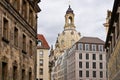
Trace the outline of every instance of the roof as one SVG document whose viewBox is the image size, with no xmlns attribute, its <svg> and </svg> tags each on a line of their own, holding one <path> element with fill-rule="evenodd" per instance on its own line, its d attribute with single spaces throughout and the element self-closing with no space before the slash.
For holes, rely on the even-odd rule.
<svg viewBox="0 0 120 80">
<path fill-rule="evenodd" d="M 77 42 L 86 43 L 91 43 L 100 44 L 104 44 L 106 43 L 102 40 L 96 37 L 83 37 Z"/>
<path fill-rule="evenodd" d="M 67 11 L 66 10 L 66 14 L 72 13 L 73 15 L 73 11 L 70 6 L 69 4 L 69 7 Z"/>
<path fill-rule="evenodd" d="M 37 46 L 38 49 L 50 49 L 50 48 L 45 38 L 42 34 L 38 34 L 37 36 L 38 40 L 36 41 L 40 40 L 41 42 L 41 46 Z"/>
</svg>

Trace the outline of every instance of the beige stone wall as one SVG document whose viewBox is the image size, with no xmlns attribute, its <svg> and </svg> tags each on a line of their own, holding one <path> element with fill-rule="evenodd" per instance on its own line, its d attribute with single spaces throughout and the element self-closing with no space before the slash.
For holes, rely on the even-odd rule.
<svg viewBox="0 0 120 80">
<path fill-rule="evenodd" d="M 76 42 L 80 39 L 80 36 L 76 30 L 68 30 L 64 31 L 64 33 L 61 33 L 58 37 L 58 41 L 60 46 L 60 50 L 64 50 L 69 48 Z M 62 44 L 62 39 L 64 42 Z M 74 40 L 73 42 L 71 41 Z"/>
<path fill-rule="evenodd" d="M 49 50 L 45 49 L 37 49 L 37 77 L 38 79 L 49 80 L 49 56 L 48 53 L 49 55 Z M 40 66 L 40 59 L 43 59 L 43 66 Z M 40 75 L 40 68 L 43 68 L 43 75 Z M 40 53 L 42 50 L 43 54 L 43 57 L 40 57 Z"/>
<path fill-rule="evenodd" d="M 35 63 L 36 56 L 35 52 L 36 54 L 36 28 L 33 29 L 31 25 L 23 18 L 21 14 L 20 15 L 21 11 L 19 11 L 20 13 L 19 13 L 11 6 L 13 5 L 7 4 L 9 3 L 4 0 L 0 0 L 0 80 L 2 80 L 2 64 L 3 62 L 7 64 L 6 75 L 6 79 L 4 80 L 13 80 L 13 66 L 15 66 L 17 67 L 16 76 L 17 74 L 16 80 L 22 80 L 22 69 L 26 70 L 25 71 L 25 78 L 23 79 L 28 80 L 28 79 L 31 80 L 35 80 L 36 76 L 35 78 L 35 68 L 36 64 Z M 8 21 L 8 42 L 9 40 L 8 44 L 7 42 L 3 40 L 4 35 L 3 34 L 3 18 L 6 18 Z M 18 30 L 18 46 L 16 46 L 13 44 L 17 41 L 14 40 L 14 28 L 15 26 Z M 26 38 L 26 54 L 22 52 L 23 45 L 22 44 L 23 38 L 22 40 L 23 34 L 25 34 Z M 31 40 L 32 42 L 32 55 L 30 55 L 29 50 L 29 45 L 30 47 L 29 41 Z M 36 19 L 34 16 L 35 22 L 35 28 L 36 26 Z M 29 75 L 29 74 L 31 71 L 31 79 Z M 20 10 L 21 10 L 22 5 L 20 5 Z M 36 17 L 36 13 L 34 12 L 33 13 Z M 11 0 L 10 0 L 11 2 L 13 1 Z M 29 5 L 28 2 L 27 4 Z M 21 1 L 23 0 L 19 0 Z"/>
</svg>

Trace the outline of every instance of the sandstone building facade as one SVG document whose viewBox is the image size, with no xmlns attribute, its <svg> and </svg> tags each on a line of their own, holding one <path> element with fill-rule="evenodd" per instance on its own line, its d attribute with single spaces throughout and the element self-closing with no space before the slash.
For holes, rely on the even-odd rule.
<svg viewBox="0 0 120 80">
<path fill-rule="evenodd" d="M 38 37 L 37 43 L 38 41 L 37 50 L 37 73 L 36 71 L 37 75 L 37 80 L 49 80 L 49 50 L 50 48 L 45 38 L 42 34 L 39 34 L 37 35 Z"/>
<path fill-rule="evenodd" d="M 40 12 L 40 9 L 38 5 L 38 2 L 40 2 L 40 0 L 0 0 L 0 80 L 35 80 L 36 76 L 35 75 L 36 69 L 35 71 L 36 63 L 36 46 L 37 28 L 37 13 Z"/>
<path fill-rule="evenodd" d="M 109 27 L 107 37 L 105 46 L 107 54 L 107 66 L 108 80 L 120 80 L 120 0 L 114 0 L 114 4 L 111 17 L 109 24 Z"/>
<path fill-rule="evenodd" d="M 107 80 L 106 77 L 106 54 L 104 46 L 104 41 L 103 41 L 100 39 L 96 37 L 83 37 L 70 48 L 67 55 L 67 80 Z"/>
</svg>

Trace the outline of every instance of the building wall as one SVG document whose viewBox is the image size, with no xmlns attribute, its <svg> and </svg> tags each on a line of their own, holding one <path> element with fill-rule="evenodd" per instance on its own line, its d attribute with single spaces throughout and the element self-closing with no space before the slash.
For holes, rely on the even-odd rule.
<svg viewBox="0 0 120 80">
<path fill-rule="evenodd" d="M 67 80 L 66 76 L 67 74 L 66 70 L 67 72 L 66 67 L 67 69 L 66 61 L 66 57 L 65 59 L 66 54 L 64 52 L 63 54 L 59 56 L 55 63 L 55 65 L 52 69 L 51 77 L 52 75 L 51 80 Z"/>
<path fill-rule="evenodd" d="M 107 55 L 107 68 L 108 76 L 108 80 L 119 80 L 120 78 L 119 74 L 120 76 L 120 66 L 119 68 L 120 64 L 120 60 L 119 62 L 120 58 L 120 5 L 119 7 L 120 2 L 119 0 L 115 0 L 114 3 L 113 9 L 111 17 L 111 22 L 110 20 L 109 25 L 110 23 L 109 28 L 106 41 L 106 46 L 105 44 Z"/>
<path fill-rule="evenodd" d="M 88 50 L 89 51 L 83 50 L 78 49 L 78 45 L 75 44 L 70 50 L 68 53 L 67 64 L 67 80 L 88 80 L 86 79 L 93 80 L 99 80 L 97 79 L 102 80 L 107 80 L 106 77 L 106 52 L 104 51 L 97 51 L 99 50 L 94 51 Z M 93 77 L 93 71 L 96 71 L 96 77 Z M 104 72 L 103 73 L 103 75 L 101 76 L 104 76 L 100 78 L 100 71 Z M 87 78 L 86 74 L 86 70 L 87 71 L 89 72 L 89 76 Z M 93 58 L 93 54 L 97 55 L 96 56 L 96 58 L 94 61 Z M 96 68 L 93 68 L 93 62 L 95 62 L 96 66 Z M 90 55 L 89 56 L 89 59 L 86 59 L 86 54 Z M 89 66 L 87 69 L 86 66 L 86 61 L 89 65 Z M 102 60 L 100 60 L 100 57 L 98 56 L 102 55 Z M 100 69 L 100 62 L 102 65 L 102 69 Z M 82 75 L 81 77 L 79 71 L 82 71 Z M 78 63 L 80 62 L 83 64 Z M 83 58 L 80 58 L 81 57 Z"/>
<path fill-rule="evenodd" d="M 37 49 L 37 78 L 38 80 L 42 79 L 45 80 L 49 80 L 49 64 L 48 66 L 49 60 L 49 54 L 48 56 L 49 50 L 45 49 Z M 44 60 L 43 61 L 43 65 L 40 65 L 40 59 Z M 43 74 L 40 74 L 40 68 L 44 69 L 43 70 Z M 43 53 L 43 58 L 40 54 L 41 50 Z"/>
<path fill-rule="evenodd" d="M 77 59 L 78 62 L 76 62 L 76 71 L 81 70 L 82 70 L 83 74 L 83 77 L 81 79 L 85 80 L 90 79 L 94 80 L 98 79 L 102 80 L 106 80 L 106 53 L 104 52 L 100 53 L 102 52 L 88 52 L 89 54 L 89 60 L 86 60 L 86 52 L 82 52 L 83 56 L 82 54 L 83 59 L 79 59 L 80 58 L 78 57 L 77 56 L 79 56 L 79 51 L 78 53 L 77 51 L 76 56 L 77 57 L 78 61 Z M 96 78 L 93 78 L 93 73 L 91 72 L 96 71 Z M 93 60 L 92 58 L 93 54 L 96 54 L 96 60 Z M 103 78 L 100 78 L 100 71 L 103 71 Z M 93 69 L 93 62 L 97 63 L 96 64 L 96 69 Z M 101 53 L 103 57 L 103 60 L 101 60 L 100 61 L 99 56 Z M 89 76 L 87 79 L 86 75 L 86 71 L 89 71 Z M 79 64 L 77 63 L 82 62 L 82 68 L 79 68 Z M 90 63 L 89 64 L 89 68 L 86 68 L 86 62 Z M 100 63 L 102 63 L 103 67 L 103 69 L 100 69 Z M 76 74 L 78 79 L 79 79 L 79 74 L 80 73 Z"/>
<path fill-rule="evenodd" d="M 19 6 L 17 5 L 19 7 L 17 10 L 14 6 L 13 8 L 13 1 L 11 0 L 0 0 L 0 80 L 14 80 L 12 79 L 21 80 L 27 80 L 25 79 L 31 80 L 35 80 L 35 61 L 36 55 L 33 53 L 36 53 L 36 35 L 37 21 L 36 17 L 37 15 L 35 11 L 30 4 L 26 0 L 27 8 L 29 8 L 25 10 L 29 10 L 31 6 L 31 8 L 33 12 L 33 17 L 34 21 L 32 26 L 30 21 L 29 23 L 30 18 L 28 17 L 29 12 L 27 11 L 28 14 L 25 15 L 27 16 L 26 20 L 22 14 L 23 10 L 22 9 L 22 0 L 15 0 L 18 2 L 15 4 L 19 4 Z M 23 33 L 26 37 L 25 41 L 26 45 L 24 46 L 26 49 L 23 48 Z M 16 27 L 18 31 L 17 40 L 15 38 L 15 29 Z M 32 44 L 30 45 L 29 41 L 30 42 L 31 40 Z M 15 44 L 17 41 L 17 45 Z M 31 47 L 31 51 L 30 49 Z"/>
</svg>

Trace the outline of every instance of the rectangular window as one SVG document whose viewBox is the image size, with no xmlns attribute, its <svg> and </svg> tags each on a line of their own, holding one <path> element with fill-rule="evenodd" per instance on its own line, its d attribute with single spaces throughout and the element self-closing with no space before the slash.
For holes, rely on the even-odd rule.
<svg viewBox="0 0 120 80">
<path fill-rule="evenodd" d="M 80 69 L 79 73 L 79 77 L 82 77 L 82 71 Z"/>
<path fill-rule="evenodd" d="M 12 4 L 15 9 L 18 10 L 19 10 L 19 5 L 20 7 L 19 3 L 20 4 L 19 0 L 13 0 Z"/>
<path fill-rule="evenodd" d="M 89 71 L 86 71 L 86 77 L 89 77 Z"/>
<path fill-rule="evenodd" d="M 89 44 L 85 44 L 85 50 L 88 51 L 89 51 Z"/>
<path fill-rule="evenodd" d="M 82 59 L 82 53 L 79 53 L 79 59 Z"/>
<path fill-rule="evenodd" d="M 90 54 L 86 53 L 86 59 L 89 59 L 89 55 Z"/>
<path fill-rule="evenodd" d="M 17 46 L 18 46 L 18 30 L 15 26 L 14 31 L 14 45 Z"/>
<path fill-rule="evenodd" d="M 26 52 L 26 37 L 23 33 L 23 51 Z"/>
<path fill-rule="evenodd" d="M 83 50 L 83 45 L 84 44 L 80 43 L 78 45 L 78 50 Z"/>
<path fill-rule="evenodd" d="M 103 73 L 104 72 L 100 71 L 100 78 L 103 78 Z"/>
<path fill-rule="evenodd" d="M 92 45 L 92 51 L 96 51 L 96 45 Z"/>
<path fill-rule="evenodd" d="M 32 80 L 32 72 L 29 72 L 29 79 L 27 80 Z"/>
<path fill-rule="evenodd" d="M 2 62 L 2 80 L 6 80 L 7 72 L 7 63 Z"/>
<path fill-rule="evenodd" d="M 22 80 L 25 80 L 25 71 L 26 70 L 22 69 Z"/>
<path fill-rule="evenodd" d="M 103 51 L 103 45 L 99 45 L 99 51 Z"/>
<path fill-rule="evenodd" d="M 82 62 L 79 62 L 79 68 L 82 68 Z"/>
<path fill-rule="evenodd" d="M 93 71 L 93 76 L 95 79 L 96 75 L 96 71 Z"/>
<path fill-rule="evenodd" d="M 43 59 L 40 59 L 40 66 L 43 66 Z"/>
<path fill-rule="evenodd" d="M 43 51 L 40 51 L 39 55 L 41 59 L 42 57 L 43 59 Z"/>
<path fill-rule="evenodd" d="M 89 68 L 89 62 L 86 62 L 86 68 Z"/>
<path fill-rule="evenodd" d="M 93 69 L 96 69 L 96 62 L 93 62 Z"/>
<path fill-rule="evenodd" d="M 102 58 L 102 54 L 100 54 L 99 57 L 100 60 L 104 59 Z"/>
<path fill-rule="evenodd" d="M 30 9 L 29 14 L 29 21 L 31 26 L 33 27 L 33 16 L 34 18 L 33 13 L 32 9 Z"/>
<path fill-rule="evenodd" d="M 43 75 L 43 68 L 40 68 L 40 75 Z"/>
<path fill-rule="evenodd" d="M 93 60 L 96 60 L 96 54 L 93 54 L 92 58 L 93 56 Z"/>
<path fill-rule="evenodd" d="M 103 68 L 103 64 L 101 62 L 100 64 L 100 69 L 102 69 Z"/>
<path fill-rule="evenodd" d="M 30 39 L 29 44 L 29 53 L 31 57 L 32 55 L 32 41 Z"/>
<path fill-rule="evenodd" d="M 17 80 L 17 67 L 15 66 L 13 66 L 13 80 Z"/>
<path fill-rule="evenodd" d="M 23 18 L 27 19 L 27 2 L 25 0 L 21 0 L 23 1 L 22 6 L 22 12 Z"/>
<path fill-rule="evenodd" d="M 8 32 L 9 26 L 8 28 L 9 24 L 8 26 L 8 20 L 5 18 L 3 18 L 3 35 L 4 39 L 8 40 Z"/>
</svg>

